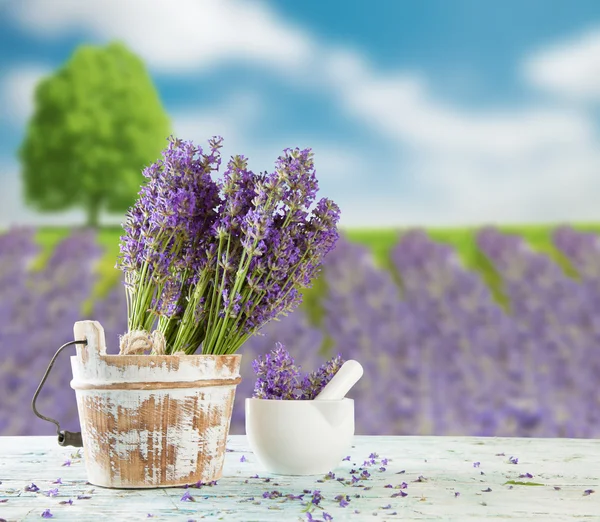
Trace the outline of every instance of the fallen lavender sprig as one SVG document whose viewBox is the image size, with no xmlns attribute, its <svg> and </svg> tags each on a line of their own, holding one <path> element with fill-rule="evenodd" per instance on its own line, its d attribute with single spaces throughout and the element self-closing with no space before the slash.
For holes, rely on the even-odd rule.
<svg viewBox="0 0 600 522">
<path fill-rule="evenodd" d="M 253 397 L 263 399 L 298 400 L 311 400 L 315 398 L 340 368 L 344 362 L 339 354 L 334 358 L 326 362 L 317 370 L 305 376 L 301 374 L 300 367 L 296 366 L 293 358 L 281 343 L 276 343 L 276 348 L 263 357 L 259 357 L 253 361 L 252 365 L 257 378 L 255 385 Z"/>
</svg>

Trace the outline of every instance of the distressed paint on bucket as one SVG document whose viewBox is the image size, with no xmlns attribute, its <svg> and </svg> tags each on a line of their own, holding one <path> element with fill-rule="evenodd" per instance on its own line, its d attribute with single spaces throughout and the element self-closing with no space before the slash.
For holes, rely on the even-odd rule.
<svg viewBox="0 0 600 522">
<path fill-rule="evenodd" d="M 87 345 L 77 345 L 77 355 L 70 358 L 74 377 L 70 385 L 76 392 L 88 481 L 94 485 L 116 488 L 148 488 L 212 482 L 221 478 L 236 386 L 239 382 L 240 355 L 106 355 L 104 328 L 96 321 L 75 322 L 75 340 L 86 339 Z"/>
</svg>

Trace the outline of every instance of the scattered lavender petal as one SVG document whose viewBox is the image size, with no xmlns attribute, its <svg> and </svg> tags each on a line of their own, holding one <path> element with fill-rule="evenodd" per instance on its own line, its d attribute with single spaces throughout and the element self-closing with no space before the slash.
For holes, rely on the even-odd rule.
<svg viewBox="0 0 600 522">
<path fill-rule="evenodd" d="M 323 498 L 321 494 L 320 490 L 314 490 L 312 493 L 312 501 L 311 499 L 312 504 L 316 505 L 318 506 L 322 499 Z"/>
<path fill-rule="evenodd" d="M 350 501 L 350 497 L 347 495 L 338 495 L 334 498 L 339 504 L 339 506 L 344 508 L 348 506 Z"/>
<path fill-rule="evenodd" d="M 186 490 L 184 494 L 181 498 L 180 501 L 185 502 L 191 502 L 195 501 L 193 497 L 191 495 L 189 491 L 190 490 Z"/>
</svg>

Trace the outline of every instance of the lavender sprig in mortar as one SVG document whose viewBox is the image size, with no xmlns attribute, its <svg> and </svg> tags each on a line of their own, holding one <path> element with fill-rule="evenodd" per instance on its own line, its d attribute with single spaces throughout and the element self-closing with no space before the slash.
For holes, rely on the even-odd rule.
<svg viewBox="0 0 600 522">
<path fill-rule="evenodd" d="M 325 362 L 320 368 L 310 374 L 302 375 L 300 367 L 296 366 L 294 360 L 281 343 L 277 343 L 276 348 L 263 357 L 259 357 L 252 363 L 257 379 L 255 385 L 253 397 L 263 399 L 292 400 L 313 400 L 330 381 L 344 363 L 340 354 L 330 360 Z"/>
</svg>

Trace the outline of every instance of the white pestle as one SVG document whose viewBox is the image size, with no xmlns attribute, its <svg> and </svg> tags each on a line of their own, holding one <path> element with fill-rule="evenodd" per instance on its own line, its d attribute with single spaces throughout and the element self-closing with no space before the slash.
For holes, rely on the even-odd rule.
<svg viewBox="0 0 600 522">
<path fill-rule="evenodd" d="M 360 363 L 355 360 L 348 360 L 343 364 L 330 381 L 315 398 L 314 400 L 341 400 L 363 375 L 363 369 Z"/>
</svg>

